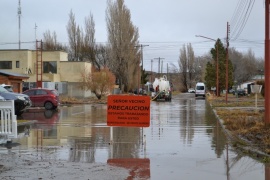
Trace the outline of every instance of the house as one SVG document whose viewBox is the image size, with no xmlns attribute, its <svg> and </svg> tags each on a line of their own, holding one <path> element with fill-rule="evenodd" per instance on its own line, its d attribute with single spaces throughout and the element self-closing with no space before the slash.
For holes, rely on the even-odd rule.
<svg viewBox="0 0 270 180">
<path fill-rule="evenodd" d="M 22 91 L 23 81 L 25 81 L 30 78 L 29 77 L 28 75 L 16 73 L 4 71 L 2 70 L 0 70 L 0 80 L 1 84 L 11 85 L 14 92 L 21 93 Z"/>
<path fill-rule="evenodd" d="M 37 87 L 37 81 L 42 79 L 42 87 L 49 88 L 53 88 L 57 89 L 59 93 L 69 96 L 80 97 L 87 97 L 92 96 L 91 92 L 80 89 L 79 84 L 81 80 L 81 74 L 86 70 L 91 70 L 92 66 L 91 62 L 68 61 L 68 53 L 61 51 L 42 51 L 41 55 L 37 50 L 20 49 L 10 49 L 6 50 L 0 50 L 0 70 L 14 75 L 17 74 L 22 78 L 24 87 L 29 88 Z M 0 84 L 9 84 L 4 78 L 0 79 Z M 22 92 L 22 86 L 18 87 L 18 92 Z M 36 73 L 41 72 L 43 73 Z"/>
<path fill-rule="evenodd" d="M 256 84 L 256 81 L 260 81 L 264 80 L 264 75 L 262 74 L 258 75 L 256 75 L 252 77 L 250 81 L 248 81 L 241 83 L 237 86 L 237 89 L 242 89 L 246 90 L 246 91 L 249 95 L 251 92 L 251 87 L 249 86 Z"/>
</svg>

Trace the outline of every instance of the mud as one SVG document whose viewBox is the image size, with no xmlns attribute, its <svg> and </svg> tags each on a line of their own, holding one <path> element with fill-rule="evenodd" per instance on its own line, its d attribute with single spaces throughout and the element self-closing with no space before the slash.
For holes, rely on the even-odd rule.
<svg viewBox="0 0 270 180">
<path fill-rule="evenodd" d="M 69 180 L 80 179 L 99 180 L 101 179 L 106 180 L 119 179 L 119 180 L 128 178 L 129 174 L 128 170 L 123 168 L 111 166 L 107 164 L 101 163 L 91 163 L 71 162 L 55 159 L 40 159 L 36 153 L 23 154 L 11 152 L 3 154 L 2 152 L 0 155 L 0 176 L 2 180 L 25 180 L 58 179 L 62 179 Z"/>
</svg>

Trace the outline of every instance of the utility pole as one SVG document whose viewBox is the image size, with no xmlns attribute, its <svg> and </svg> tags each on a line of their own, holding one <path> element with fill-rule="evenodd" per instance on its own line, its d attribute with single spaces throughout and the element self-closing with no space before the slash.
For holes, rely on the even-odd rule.
<svg viewBox="0 0 270 180">
<path fill-rule="evenodd" d="M 265 124 L 269 125 L 270 123 L 270 91 L 269 93 L 270 87 L 270 56 L 269 47 L 270 49 L 269 40 L 270 42 L 269 35 L 269 24 L 270 26 L 269 17 L 269 13 L 270 7 L 269 9 L 270 4 L 270 0 L 265 0 L 265 86 L 264 84 L 265 91 L 264 89 L 265 97 Z"/>
<path fill-rule="evenodd" d="M 151 59 L 151 83 L 153 82 L 152 78 L 153 80 L 153 70 L 152 69 L 153 59 Z"/>
<path fill-rule="evenodd" d="M 20 38 L 21 34 L 21 5 L 20 0 L 19 0 L 18 5 L 18 13 L 17 11 L 18 15 L 18 26 L 19 30 L 18 34 L 19 38 L 18 36 L 19 40 L 19 49 L 21 49 L 21 36 Z"/>
<path fill-rule="evenodd" d="M 168 78 L 168 72 L 169 68 L 168 67 L 168 62 L 167 64 L 167 74 L 166 72 L 167 76 L 167 80 Z"/>
<path fill-rule="evenodd" d="M 229 27 L 229 23 L 227 21 L 227 35 L 226 40 L 227 44 L 226 51 L 226 87 L 225 85 L 226 89 L 226 93 L 225 98 L 226 96 L 225 100 L 226 98 L 226 103 L 227 105 L 228 97 L 228 61 L 229 55 L 228 51 L 229 45 L 229 31 L 230 31 Z"/>
<path fill-rule="evenodd" d="M 141 57 L 142 67 L 142 71 L 143 69 L 143 48 L 147 46 L 150 46 L 148 45 L 142 45 L 142 44 L 138 46 L 134 46 L 136 47 L 140 47 L 141 49 Z"/>
<path fill-rule="evenodd" d="M 158 57 L 160 58 L 155 58 L 153 59 L 158 59 L 158 76 L 160 76 L 160 60 L 165 58 L 162 58 Z"/>
<path fill-rule="evenodd" d="M 38 88 L 42 88 L 43 76 L 43 61 L 42 56 L 43 48 L 43 44 L 42 40 L 40 41 L 36 40 L 36 87 Z"/>
<path fill-rule="evenodd" d="M 141 45 L 143 44 L 136 46 L 134 47 L 140 47 L 141 49 L 141 62 L 142 64 L 141 69 L 139 64 L 138 80 L 138 91 L 137 92 L 139 96 L 139 90 L 142 78 L 142 74 L 141 74 L 143 71 L 143 47 L 148 46 L 150 45 Z"/>
<path fill-rule="evenodd" d="M 35 42 L 37 39 L 36 35 L 37 27 L 36 22 L 35 24 L 35 28 L 34 26 L 35 32 Z"/>
<path fill-rule="evenodd" d="M 161 74 L 163 74 L 163 59 L 161 62 Z"/>
</svg>

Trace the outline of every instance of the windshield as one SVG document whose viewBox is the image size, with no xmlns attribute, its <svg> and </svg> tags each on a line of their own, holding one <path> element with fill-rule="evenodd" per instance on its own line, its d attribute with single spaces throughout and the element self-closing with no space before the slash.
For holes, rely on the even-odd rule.
<svg viewBox="0 0 270 180">
<path fill-rule="evenodd" d="M 9 91 L 4 88 L 5 87 L 0 86 L 0 92 L 7 92 Z"/>
<path fill-rule="evenodd" d="M 13 92 L 12 87 L 10 86 L 5 86 L 3 87 L 9 91 L 9 92 Z"/>
<path fill-rule="evenodd" d="M 196 89 L 199 90 L 204 90 L 204 86 L 197 86 Z"/>
</svg>

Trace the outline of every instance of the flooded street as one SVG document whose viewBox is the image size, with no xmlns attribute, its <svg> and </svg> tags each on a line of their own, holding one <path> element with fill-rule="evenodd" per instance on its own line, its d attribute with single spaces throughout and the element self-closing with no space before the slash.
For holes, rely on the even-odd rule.
<svg viewBox="0 0 270 180">
<path fill-rule="evenodd" d="M 227 139 L 213 113 L 210 107 L 204 99 L 194 98 L 194 94 L 182 94 L 173 97 L 171 102 L 160 102 L 152 101 L 151 106 L 150 127 L 144 128 L 118 127 L 108 127 L 106 121 L 106 110 L 107 106 L 103 104 L 91 105 L 75 105 L 71 107 L 60 107 L 58 111 L 31 110 L 20 117 L 24 119 L 38 120 L 35 124 L 19 126 L 20 138 L 15 141 L 20 146 L 15 146 L 8 150 L 4 147 L 0 147 L 0 154 L 9 152 L 21 156 L 25 154 L 33 154 L 38 159 L 54 159 L 66 162 L 80 162 L 85 164 L 92 163 L 100 163 L 122 168 L 127 169 L 130 176 L 137 177 L 134 179 L 150 179 L 154 180 L 175 179 L 225 179 L 250 180 L 257 179 L 270 180 L 270 170 L 266 165 L 241 154 L 236 152 L 228 143 Z M 117 179 L 112 177 L 110 179 Z"/>
</svg>

